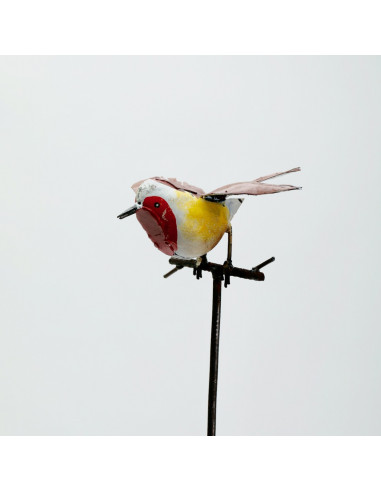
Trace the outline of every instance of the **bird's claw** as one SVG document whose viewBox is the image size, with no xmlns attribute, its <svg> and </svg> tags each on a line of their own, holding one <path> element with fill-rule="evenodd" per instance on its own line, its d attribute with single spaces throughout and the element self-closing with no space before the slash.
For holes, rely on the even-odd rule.
<svg viewBox="0 0 381 492">
<path fill-rule="evenodd" d="M 224 285 L 225 289 L 229 284 L 230 286 L 230 273 L 233 267 L 232 261 L 229 259 L 228 259 L 224 262 L 223 266 L 224 272 Z"/>
<path fill-rule="evenodd" d="M 207 259 L 206 255 L 204 255 L 202 256 L 197 258 L 196 263 L 197 261 L 197 265 L 193 270 L 193 275 L 195 275 L 197 280 L 201 278 L 202 278 L 202 274 L 203 266 L 207 263 Z"/>
</svg>

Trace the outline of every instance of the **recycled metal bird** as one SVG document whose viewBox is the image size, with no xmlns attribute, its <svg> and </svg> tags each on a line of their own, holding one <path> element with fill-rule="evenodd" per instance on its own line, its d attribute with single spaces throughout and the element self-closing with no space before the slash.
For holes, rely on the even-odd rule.
<svg viewBox="0 0 381 492">
<path fill-rule="evenodd" d="M 155 177 L 137 182 L 132 187 L 136 195 L 135 204 L 117 217 L 121 219 L 136 214 L 138 220 L 156 247 L 162 252 L 170 256 L 176 256 L 184 258 L 194 258 L 203 257 L 217 245 L 225 232 L 229 234 L 228 262 L 231 262 L 231 220 L 243 202 L 243 198 L 227 198 L 232 195 L 256 195 L 269 194 L 301 188 L 290 185 L 280 185 L 263 183 L 269 179 L 292 172 L 300 171 L 299 167 L 283 172 L 279 172 L 259 178 L 249 182 L 242 182 L 230 184 L 216 189 L 209 193 L 205 193 L 202 189 L 177 180 L 173 178 Z"/>
<path fill-rule="evenodd" d="M 243 198 L 227 198 L 231 195 L 262 195 L 300 189 L 299 187 L 290 185 L 280 185 L 263 183 L 269 179 L 285 174 L 300 171 L 300 166 L 288 171 L 272 174 L 246 182 L 228 184 L 208 193 L 199 188 L 180 181 L 174 178 L 155 177 L 137 182 L 132 187 L 136 195 L 134 205 L 118 216 L 119 220 L 134 214 L 156 247 L 166 255 L 187 258 L 203 257 L 218 244 L 225 232 L 229 234 L 229 247 L 228 261 L 231 261 L 231 220 L 243 202 Z"/>
</svg>

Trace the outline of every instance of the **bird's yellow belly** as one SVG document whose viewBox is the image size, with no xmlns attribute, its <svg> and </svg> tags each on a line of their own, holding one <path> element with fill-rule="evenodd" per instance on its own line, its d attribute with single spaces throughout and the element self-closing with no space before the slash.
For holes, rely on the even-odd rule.
<svg viewBox="0 0 381 492">
<path fill-rule="evenodd" d="M 179 195 L 176 203 L 181 212 L 177 220 L 178 240 L 178 247 L 177 254 L 181 256 L 193 258 L 205 254 L 215 247 L 229 227 L 229 211 L 223 204 L 209 201 L 178 191 Z"/>
</svg>

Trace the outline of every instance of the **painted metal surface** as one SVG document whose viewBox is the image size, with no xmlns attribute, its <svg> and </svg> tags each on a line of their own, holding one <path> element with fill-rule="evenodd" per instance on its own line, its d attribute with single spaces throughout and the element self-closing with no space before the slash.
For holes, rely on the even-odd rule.
<svg viewBox="0 0 381 492">
<path fill-rule="evenodd" d="M 137 218 L 151 240 L 160 251 L 170 256 L 171 256 L 177 251 L 177 229 L 176 218 L 167 202 L 162 198 L 158 196 L 151 196 L 146 198 L 145 198 L 141 208 L 136 211 Z"/>
<path fill-rule="evenodd" d="M 207 196 L 211 196 L 215 195 L 219 196 L 240 195 L 244 194 L 247 195 L 254 195 L 271 194 L 286 191 L 296 190 L 301 188 L 290 185 L 280 185 L 263 183 L 263 181 L 282 175 L 294 172 L 300 171 L 300 167 L 283 172 L 280 172 L 261 177 L 249 182 L 240 182 L 226 185 L 216 189 L 206 195 Z"/>
<path fill-rule="evenodd" d="M 290 185 L 275 185 L 262 182 L 275 177 L 300 170 L 300 168 L 295 168 L 290 170 L 271 174 L 249 182 L 242 182 L 229 184 L 206 193 L 200 188 L 173 178 L 155 177 L 137 182 L 132 187 L 136 194 L 136 211 L 138 220 L 156 247 L 163 253 L 171 256 L 175 254 L 183 258 L 194 258 L 203 256 L 214 248 L 231 226 L 231 220 L 242 203 L 243 199 L 239 198 L 227 198 L 231 195 L 256 195 L 276 193 L 283 191 L 295 190 L 300 188 Z M 123 218 L 135 213 L 129 209 L 117 217 Z M 155 210 L 155 203 L 160 205 Z"/>
<path fill-rule="evenodd" d="M 200 188 L 178 180 L 175 178 L 155 177 L 150 178 L 151 179 L 178 190 L 182 191 L 186 191 L 196 196 L 201 196 L 205 194 L 204 190 Z M 140 185 L 146 180 L 142 180 L 132 185 L 131 189 L 136 193 Z"/>
</svg>

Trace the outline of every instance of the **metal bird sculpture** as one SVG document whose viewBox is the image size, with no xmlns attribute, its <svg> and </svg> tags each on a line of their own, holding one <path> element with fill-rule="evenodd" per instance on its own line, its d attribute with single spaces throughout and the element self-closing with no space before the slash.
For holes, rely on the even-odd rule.
<svg viewBox="0 0 381 492">
<path fill-rule="evenodd" d="M 291 185 L 277 185 L 265 183 L 269 179 L 292 172 L 300 171 L 300 167 L 262 177 L 252 181 L 229 184 L 206 193 L 201 189 L 173 178 L 155 177 L 135 183 L 132 187 L 136 195 L 135 204 L 117 217 L 122 219 L 136 213 L 138 220 L 156 247 L 161 251 L 171 257 L 169 263 L 176 267 L 165 275 L 165 279 L 183 267 L 191 267 L 197 279 L 202 278 L 202 271 L 211 272 L 213 277 L 213 297 L 208 404 L 208 436 L 214 436 L 216 432 L 216 413 L 221 302 L 221 285 L 223 280 L 225 288 L 229 285 L 231 276 L 252 280 L 263 281 L 265 277 L 261 269 L 275 260 L 274 256 L 250 270 L 233 267 L 231 259 L 232 249 L 232 233 L 231 220 L 243 202 L 243 198 L 230 198 L 231 195 L 258 195 L 300 189 Z M 224 233 L 228 233 L 228 250 L 227 259 L 223 265 L 208 262 L 206 256 L 220 241 Z"/>
<path fill-rule="evenodd" d="M 287 171 L 275 173 L 247 182 L 242 182 L 225 185 L 208 193 L 199 188 L 173 178 L 155 177 L 137 182 L 132 187 L 136 195 L 135 204 L 118 216 L 119 220 L 134 214 L 156 247 L 162 252 L 170 256 L 177 256 L 183 258 L 194 258 L 203 257 L 217 245 L 225 233 L 229 233 L 229 239 L 231 243 L 231 220 L 243 202 L 243 198 L 228 198 L 232 195 L 256 195 L 269 194 L 292 190 L 301 189 L 291 185 L 282 185 L 263 183 L 269 179 L 292 172 L 301 171 L 299 167 Z M 230 253 L 227 260 L 231 262 Z"/>
</svg>

